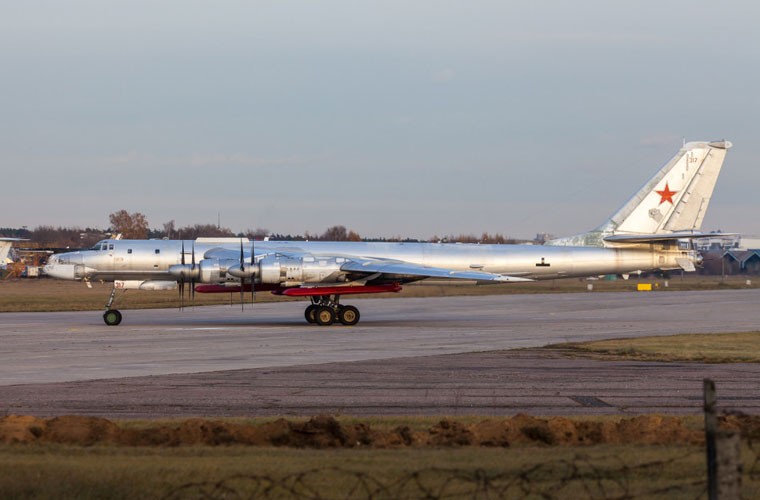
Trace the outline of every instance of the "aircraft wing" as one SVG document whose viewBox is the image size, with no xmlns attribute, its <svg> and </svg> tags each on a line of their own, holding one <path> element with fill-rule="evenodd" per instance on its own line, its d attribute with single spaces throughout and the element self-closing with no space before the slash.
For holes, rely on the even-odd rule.
<svg viewBox="0 0 760 500">
<path fill-rule="evenodd" d="M 386 278 L 413 276 L 423 278 L 455 279 L 494 283 L 534 281 L 530 279 L 480 271 L 462 271 L 443 268 L 429 267 L 397 260 L 364 258 L 340 255 L 347 261 L 339 268 L 343 271 L 359 273 L 381 275 Z M 240 259 L 240 252 L 222 248 L 214 248 L 204 253 L 204 258 Z M 312 253 L 289 250 L 282 251 L 277 250 L 266 252 L 296 259 L 307 257 L 313 257 Z M 250 257 L 249 249 L 244 249 L 244 257 L 247 261 Z"/>
<path fill-rule="evenodd" d="M 367 273 L 371 274 L 376 273 L 393 276 L 417 276 L 425 278 L 437 278 L 471 280 L 496 283 L 505 282 L 534 281 L 530 279 L 503 275 L 479 271 L 460 271 L 443 268 L 429 267 L 400 261 L 352 258 L 340 267 L 344 271 Z"/>
</svg>

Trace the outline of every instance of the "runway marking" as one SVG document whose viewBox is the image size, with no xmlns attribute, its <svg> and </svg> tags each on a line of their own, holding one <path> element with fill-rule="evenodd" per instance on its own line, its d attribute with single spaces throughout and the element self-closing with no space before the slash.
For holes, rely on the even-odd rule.
<svg viewBox="0 0 760 500">
<path fill-rule="evenodd" d="M 579 396 L 569 396 L 569 398 L 584 407 L 614 407 L 611 405 L 594 396 Z"/>
</svg>

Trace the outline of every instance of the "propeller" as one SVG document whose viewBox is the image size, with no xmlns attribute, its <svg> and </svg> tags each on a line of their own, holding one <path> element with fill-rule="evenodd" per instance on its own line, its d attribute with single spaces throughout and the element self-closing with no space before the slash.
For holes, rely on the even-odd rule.
<svg viewBox="0 0 760 500">
<path fill-rule="evenodd" d="M 185 241 L 181 239 L 181 250 L 180 263 L 169 267 L 168 272 L 177 279 L 178 288 L 180 303 L 180 309 L 184 309 L 185 285 L 189 279 L 190 285 L 190 294 L 192 303 L 194 306 L 195 288 L 200 274 L 199 266 L 196 262 L 195 251 L 195 241 L 192 242 L 191 259 L 191 265 L 187 264 Z"/>
<path fill-rule="evenodd" d="M 240 270 L 241 274 L 240 281 L 240 291 L 241 311 L 245 310 L 244 309 L 244 278 L 242 275 L 244 271 L 244 257 L 243 242 L 241 237 L 240 242 Z"/>
<path fill-rule="evenodd" d="M 196 266 L 195 253 L 194 244 L 194 240 L 192 244 L 191 262 L 192 266 L 191 269 L 191 286 L 190 290 L 191 296 L 191 303 L 193 307 L 194 305 L 195 290 L 196 282 L 195 274 Z"/>
<path fill-rule="evenodd" d="M 252 237 L 251 242 L 251 247 L 250 266 L 252 271 L 251 280 L 251 303 L 253 304 L 255 300 L 255 275 L 254 271 L 255 261 L 254 244 L 254 240 Z"/>
<path fill-rule="evenodd" d="M 179 296 L 180 310 L 182 310 L 184 306 L 184 288 L 185 280 L 183 275 L 178 281 L 178 288 Z M 181 264 L 184 269 L 185 261 L 185 253 L 184 240 L 182 240 L 181 249 Z"/>
<path fill-rule="evenodd" d="M 243 241 L 241 237 L 240 242 L 240 255 L 239 259 L 240 263 L 240 290 L 241 310 L 243 310 L 244 298 L 244 287 L 245 263 Z M 255 297 L 255 253 L 254 240 L 251 240 L 251 248 L 249 268 L 251 275 L 250 274 L 251 297 L 251 303 L 254 303 Z"/>
</svg>

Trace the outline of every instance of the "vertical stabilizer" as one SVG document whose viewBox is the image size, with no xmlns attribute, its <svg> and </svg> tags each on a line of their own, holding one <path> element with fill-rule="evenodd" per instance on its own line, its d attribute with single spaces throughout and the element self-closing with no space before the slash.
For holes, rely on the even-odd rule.
<svg viewBox="0 0 760 500">
<path fill-rule="evenodd" d="M 10 254 L 12 247 L 13 243 L 19 241 L 29 241 L 21 238 L 12 238 L 0 237 L 0 266 L 12 263 L 13 259 L 10 258 Z"/>
<path fill-rule="evenodd" d="M 12 245 L 12 241 L 2 240 L 0 238 L 0 265 L 10 263 L 8 257 Z"/>
<path fill-rule="evenodd" d="M 549 241 L 548 245 L 571 245 L 604 246 L 603 238 L 618 235 L 666 235 L 670 233 L 696 232 L 700 230 L 710 199 L 727 151 L 731 147 L 731 143 L 727 141 L 715 142 L 689 142 L 616 213 L 596 229 L 588 233 Z"/>
</svg>

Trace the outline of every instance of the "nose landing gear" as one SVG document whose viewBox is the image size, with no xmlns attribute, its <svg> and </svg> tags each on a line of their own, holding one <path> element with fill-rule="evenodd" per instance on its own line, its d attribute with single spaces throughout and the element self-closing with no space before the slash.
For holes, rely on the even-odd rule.
<svg viewBox="0 0 760 500">
<path fill-rule="evenodd" d="M 103 319 L 106 325 L 111 326 L 116 326 L 120 324 L 122 319 L 122 315 L 119 311 L 115 309 L 111 309 L 112 304 L 115 300 L 116 291 L 117 291 L 116 285 L 114 285 L 108 301 L 105 307 L 106 310 L 103 315 Z"/>
</svg>

